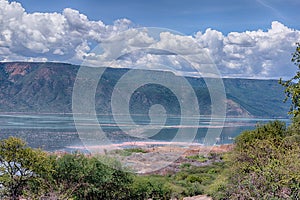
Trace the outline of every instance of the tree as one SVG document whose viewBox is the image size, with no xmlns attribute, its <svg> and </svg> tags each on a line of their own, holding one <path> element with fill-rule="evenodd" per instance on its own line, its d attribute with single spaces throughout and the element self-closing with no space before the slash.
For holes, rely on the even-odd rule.
<svg viewBox="0 0 300 200">
<path fill-rule="evenodd" d="M 13 200 L 17 199 L 24 194 L 25 190 L 28 192 L 32 189 L 34 189 L 36 193 L 38 189 L 43 187 L 35 188 L 31 188 L 29 187 L 37 184 L 42 185 L 44 184 L 39 184 L 47 175 L 51 170 L 51 166 L 49 162 L 49 158 L 46 153 L 38 149 L 33 149 L 27 146 L 25 142 L 20 139 L 14 137 L 10 137 L 10 138 L 0 141 L 0 193 L 2 198 L 8 198 Z"/>
<path fill-rule="evenodd" d="M 254 131 L 246 131 L 236 138 L 235 143 L 236 145 L 232 153 L 231 166 L 231 172 L 228 186 L 227 187 L 227 199 L 299 199 L 300 195 L 300 164 L 299 160 L 300 150 L 300 141 L 297 135 L 291 134 L 283 122 L 275 121 L 264 125 L 258 126 Z"/>
<path fill-rule="evenodd" d="M 285 101 L 289 99 L 291 99 L 292 105 L 291 104 L 290 114 L 293 114 L 294 117 L 298 118 L 300 113 L 300 43 L 296 43 L 296 49 L 294 53 L 292 54 L 292 58 L 291 60 L 297 67 L 298 68 L 295 76 L 290 79 L 286 81 L 284 81 L 281 79 L 280 78 L 279 83 L 285 87 L 285 91 L 286 97 Z"/>
<path fill-rule="evenodd" d="M 52 195 L 57 197 L 59 199 L 66 199 L 70 198 L 79 199 L 88 199 L 92 200 L 101 199 L 126 199 L 130 194 L 130 185 L 133 183 L 132 174 L 123 170 L 119 162 L 112 159 L 95 156 L 90 157 L 81 153 L 77 152 L 72 154 L 66 154 L 59 156 L 55 159 L 54 166 L 55 172 L 51 175 L 53 175 L 54 184 L 51 185 Z"/>
</svg>

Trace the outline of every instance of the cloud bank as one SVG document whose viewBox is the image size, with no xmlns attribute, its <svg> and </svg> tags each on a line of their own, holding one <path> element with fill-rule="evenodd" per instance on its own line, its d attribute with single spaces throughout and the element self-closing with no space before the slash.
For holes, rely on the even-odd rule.
<svg viewBox="0 0 300 200">
<path fill-rule="evenodd" d="M 0 54 L 1 60 L 7 61 L 12 60 L 21 60 L 44 61 L 51 60 L 76 62 L 82 60 L 84 53 L 90 51 L 90 46 L 89 42 L 100 42 L 106 38 L 123 30 L 128 29 L 131 23 L 128 19 L 123 19 L 115 21 L 113 25 L 106 25 L 100 21 L 91 21 L 84 15 L 79 13 L 79 11 L 68 8 L 64 9 L 62 13 L 34 13 L 30 14 L 25 11 L 21 4 L 14 2 L 10 3 L 6 0 L 0 0 Z"/>
<path fill-rule="evenodd" d="M 274 21 L 268 30 L 264 31 L 263 30 L 240 32 L 232 32 L 226 35 L 216 30 L 208 29 L 203 32 L 199 31 L 195 35 L 189 36 L 176 35 L 171 32 L 161 32 L 159 35 L 159 40 L 150 36 L 144 30 L 138 31 L 131 28 L 135 26 L 129 19 L 121 19 L 116 21 L 111 25 L 107 25 L 100 21 L 92 21 L 78 11 L 68 8 L 64 9 L 62 13 L 27 13 L 21 4 L 14 2 L 10 3 L 6 0 L 0 0 L 0 61 L 50 61 L 67 62 L 77 64 L 88 58 L 93 59 L 105 59 L 109 58 L 118 59 L 113 56 L 121 54 L 128 44 L 137 48 L 154 48 L 169 49 L 173 52 L 184 55 L 192 55 L 199 53 L 199 49 L 208 53 L 224 77 L 272 78 L 285 77 L 289 77 L 294 74 L 295 68 L 290 61 L 291 54 L 295 49 L 295 43 L 300 41 L 300 31 L 289 28 L 280 22 Z M 128 62 L 128 67 L 133 62 L 141 64 L 148 64 L 163 59 L 156 54 L 165 54 L 163 51 L 152 54 L 130 54 L 131 59 L 122 59 Z M 162 62 L 180 67 L 184 61 L 177 61 L 173 59 L 174 55 L 169 55 L 169 59 L 162 60 Z M 90 50 L 98 43 L 102 44 L 103 50 L 99 56 Z M 133 35 L 126 38 L 118 37 L 119 34 L 126 30 L 128 35 Z"/>
</svg>

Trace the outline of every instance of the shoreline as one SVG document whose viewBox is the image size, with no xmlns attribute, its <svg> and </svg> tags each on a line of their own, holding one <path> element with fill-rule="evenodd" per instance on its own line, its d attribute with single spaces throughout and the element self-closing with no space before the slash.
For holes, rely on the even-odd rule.
<svg viewBox="0 0 300 200">
<path fill-rule="evenodd" d="M 81 150 L 85 150 L 94 152 L 99 153 L 105 151 L 109 151 L 117 149 L 129 149 L 140 148 L 145 150 L 150 149 L 181 149 L 181 151 L 192 150 L 198 149 L 199 150 L 203 150 L 222 151 L 226 149 L 227 152 L 234 144 L 233 143 L 225 144 L 216 144 L 212 146 L 205 146 L 204 144 L 191 142 L 192 143 L 186 142 L 170 142 L 160 141 L 162 142 L 156 141 L 137 141 L 135 142 L 126 142 L 114 144 L 96 145 L 84 146 L 66 146 L 66 148 Z"/>
</svg>

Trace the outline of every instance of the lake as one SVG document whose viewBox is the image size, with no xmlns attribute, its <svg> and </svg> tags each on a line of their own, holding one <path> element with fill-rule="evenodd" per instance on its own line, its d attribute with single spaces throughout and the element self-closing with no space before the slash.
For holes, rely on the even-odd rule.
<svg viewBox="0 0 300 200">
<path fill-rule="evenodd" d="M 91 144 L 98 144 L 103 145 L 103 142 L 99 142 L 94 138 L 93 133 L 99 131 L 99 127 L 105 136 L 105 140 L 108 145 L 125 143 L 125 145 L 148 141 L 152 144 L 172 141 L 180 129 L 182 135 L 187 136 L 194 131 L 195 135 L 188 139 L 195 143 L 203 144 L 205 136 L 209 133 L 220 132 L 215 135 L 217 144 L 225 144 L 232 143 L 235 137 L 245 130 L 253 130 L 257 124 L 263 124 L 276 119 L 254 118 L 211 118 L 208 116 L 194 116 L 187 119 L 183 119 L 177 116 L 168 116 L 165 122 L 158 115 L 152 122 L 149 127 L 150 118 L 147 116 L 131 116 L 132 121 L 126 116 L 123 121 L 121 116 L 117 124 L 111 115 L 98 115 L 96 121 L 84 115 L 77 117 L 75 126 L 72 114 L 33 114 L 11 113 L 0 114 L 0 138 L 2 139 L 11 136 L 15 136 L 20 137 L 27 141 L 30 146 L 35 147 L 40 147 L 49 151 L 62 150 L 71 151 L 89 144 L 85 141 L 91 140 Z M 289 119 L 279 119 L 288 123 L 290 123 Z M 90 134 L 89 139 L 85 136 Z"/>
</svg>

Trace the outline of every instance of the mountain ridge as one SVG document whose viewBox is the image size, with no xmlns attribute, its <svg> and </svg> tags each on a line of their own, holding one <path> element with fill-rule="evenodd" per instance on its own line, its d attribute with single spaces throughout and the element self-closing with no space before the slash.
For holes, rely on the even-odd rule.
<svg viewBox="0 0 300 200">
<path fill-rule="evenodd" d="M 80 66 L 66 63 L 46 62 L 0 62 L 0 112 L 35 112 L 72 113 L 72 96 L 73 86 Z M 227 99 L 227 115 L 238 117 L 286 117 L 289 105 L 283 103 L 284 95 L 284 88 L 279 85 L 276 80 L 246 79 L 234 78 L 223 78 Z M 156 86 L 147 86 L 149 87 L 139 88 L 133 95 L 131 109 L 132 113 L 148 113 L 150 106 L 157 103 L 160 103 L 165 106 L 170 114 L 179 114 L 179 105 L 175 98 L 167 88 L 160 88 Z M 129 69 L 107 68 L 100 79 L 96 94 L 96 109 L 98 113 L 111 114 L 110 98 L 114 87 L 117 82 Z M 210 114 L 211 110 L 211 102 L 208 90 L 202 78 L 186 77 L 197 95 L 199 101 L 199 105 L 203 112 L 200 114 Z M 171 72 L 158 71 L 154 73 L 169 73 Z"/>
</svg>

